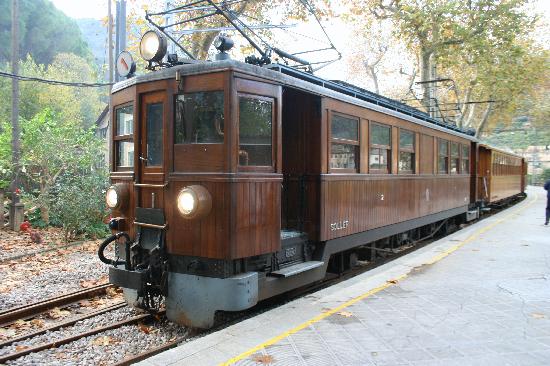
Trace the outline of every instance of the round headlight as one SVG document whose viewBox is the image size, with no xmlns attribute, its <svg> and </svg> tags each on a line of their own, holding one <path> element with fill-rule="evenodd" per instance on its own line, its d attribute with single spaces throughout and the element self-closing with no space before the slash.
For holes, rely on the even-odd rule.
<svg viewBox="0 0 550 366">
<path fill-rule="evenodd" d="M 211 211 L 212 205 L 211 195 L 205 187 L 198 185 L 192 185 L 184 188 L 180 191 L 177 197 L 177 208 L 184 218 L 190 219 L 201 218 L 205 217 Z"/>
<path fill-rule="evenodd" d="M 151 30 L 146 32 L 142 37 L 140 44 L 140 53 L 143 59 L 147 61 L 154 61 L 158 62 L 164 57 L 167 51 L 167 42 L 165 37 L 160 34 L 156 32 Z"/>
<path fill-rule="evenodd" d="M 117 183 L 108 188 L 106 195 L 106 203 L 109 208 L 113 209 L 117 209 L 119 210 L 124 208 L 129 199 L 129 195 L 128 186 L 122 183 Z"/>
<path fill-rule="evenodd" d="M 115 208 L 118 204 L 118 193 L 117 193 L 115 188 L 113 187 L 111 187 L 107 190 L 106 195 L 106 202 L 108 207 L 111 208 Z"/>
</svg>

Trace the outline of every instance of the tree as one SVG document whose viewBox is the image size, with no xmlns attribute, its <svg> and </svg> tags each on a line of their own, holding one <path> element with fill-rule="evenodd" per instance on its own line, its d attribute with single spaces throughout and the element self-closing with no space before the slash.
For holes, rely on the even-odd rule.
<svg viewBox="0 0 550 366">
<path fill-rule="evenodd" d="M 19 20 L 20 56 L 25 59 L 29 55 L 40 64 L 50 64 L 58 53 L 73 53 L 92 61 L 92 55 L 82 37 L 76 22 L 55 7 L 51 1 L 45 0 L 19 0 Z M 0 38 L 8 39 L 11 32 L 11 0 L 0 0 Z M 1 47 L 0 52 L 0 64 L 10 59 L 10 47 Z"/>
<path fill-rule="evenodd" d="M 44 223 L 49 223 L 50 219 L 51 193 L 53 187 L 63 175 L 71 175 L 76 176 L 85 175 L 94 167 L 94 162 L 101 152 L 101 142 L 95 136 L 92 130 L 85 130 L 80 125 L 60 120 L 56 114 L 49 109 L 45 109 L 30 120 L 22 123 L 22 164 L 24 168 L 24 172 L 30 179 L 38 185 L 37 203 L 41 210 L 42 219 Z"/>
<path fill-rule="evenodd" d="M 430 89 L 434 85 L 428 82 L 436 77 L 453 78 L 461 93 L 453 102 L 458 104 L 463 117 L 458 116 L 459 125 L 475 127 L 478 137 L 487 126 L 492 116 L 509 114 L 517 97 L 527 92 L 533 79 L 539 78 L 542 65 L 541 58 L 529 35 L 537 18 L 527 14 L 524 9 L 527 0 L 495 0 L 469 1 L 451 0 L 447 1 L 433 0 L 369 0 L 365 1 L 348 0 L 348 3 L 357 16 L 391 20 L 394 26 L 396 36 L 405 40 L 409 50 L 417 55 L 420 63 L 420 80 L 423 90 L 422 97 L 424 106 L 431 105 Z M 471 101 L 505 101 L 500 103 L 492 102 L 474 105 Z"/>
<path fill-rule="evenodd" d="M 30 120 L 39 112 L 46 108 L 50 109 L 55 112 L 60 120 L 69 120 L 86 128 L 92 126 L 104 106 L 100 99 L 108 92 L 107 88 L 90 88 L 72 87 L 25 81 L 20 83 L 20 116 L 25 120 Z M 94 82 L 98 79 L 94 70 L 86 60 L 73 54 L 57 54 L 50 65 L 37 64 L 29 55 L 20 65 L 21 74 L 25 76 L 72 82 Z M 7 103 L 0 103 L 0 120 L 9 120 L 11 113 L 10 107 L 11 93 L 10 78 L 0 78 L 0 98 Z"/>
</svg>

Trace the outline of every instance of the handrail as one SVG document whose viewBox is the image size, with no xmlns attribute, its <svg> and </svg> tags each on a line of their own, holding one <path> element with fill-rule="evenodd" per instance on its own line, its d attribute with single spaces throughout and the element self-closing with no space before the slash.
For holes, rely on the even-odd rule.
<svg viewBox="0 0 550 366">
<path fill-rule="evenodd" d="M 168 225 L 166 224 L 162 225 L 158 225 L 146 223 L 138 222 L 139 221 L 134 221 L 133 224 L 139 226 L 150 228 L 152 228 L 164 230 Z"/>
<path fill-rule="evenodd" d="M 153 188 L 165 188 L 168 184 L 168 182 L 163 183 L 165 184 L 157 184 L 139 183 L 134 183 L 135 188 L 136 187 Z"/>
</svg>

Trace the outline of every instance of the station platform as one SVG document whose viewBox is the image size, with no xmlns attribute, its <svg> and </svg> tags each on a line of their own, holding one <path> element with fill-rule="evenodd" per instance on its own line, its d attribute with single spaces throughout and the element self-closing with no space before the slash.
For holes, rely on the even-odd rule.
<svg viewBox="0 0 550 366">
<path fill-rule="evenodd" d="M 529 187 L 527 199 L 514 206 L 396 260 L 341 283 L 319 291 L 195 340 L 141 362 L 142 366 L 177 365 L 412 365 L 418 366 L 451 365 L 550 365 L 550 226 L 544 226 L 545 191 L 538 187 Z"/>
</svg>

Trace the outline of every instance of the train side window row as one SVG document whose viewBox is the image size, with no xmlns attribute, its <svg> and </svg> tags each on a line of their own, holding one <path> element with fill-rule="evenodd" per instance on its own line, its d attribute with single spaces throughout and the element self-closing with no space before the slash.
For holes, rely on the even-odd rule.
<svg viewBox="0 0 550 366">
<path fill-rule="evenodd" d="M 331 169 L 337 172 L 358 172 L 360 157 L 359 118 L 347 116 L 331 111 L 330 126 L 330 154 L 329 165 Z M 392 170 L 392 126 L 370 121 L 369 126 L 369 172 L 376 174 L 389 174 Z M 470 147 L 460 143 L 437 138 L 437 174 L 470 174 Z M 399 128 L 397 160 L 398 174 L 416 174 L 416 157 L 417 149 L 415 132 Z M 433 149 L 428 146 L 427 152 L 432 157 Z M 430 165 L 429 161 L 420 161 L 422 166 Z M 430 141 L 429 136 L 420 135 L 425 137 L 420 141 Z M 422 168 L 425 172 L 427 168 Z"/>
<path fill-rule="evenodd" d="M 500 154 L 495 152 L 494 155 L 492 166 L 493 175 L 497 176 L 504 175 L 522 175 L 522 164 L 521 159 L 516 157 Z"/>
</svg>

